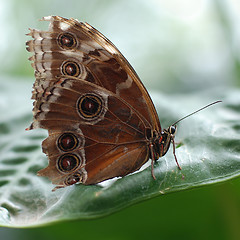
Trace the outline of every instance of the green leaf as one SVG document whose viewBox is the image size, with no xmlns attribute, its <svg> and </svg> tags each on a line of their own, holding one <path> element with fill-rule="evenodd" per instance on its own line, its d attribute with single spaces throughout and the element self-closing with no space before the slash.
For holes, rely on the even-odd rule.
<svg viewBox="0 0 240 240">
<path fill-rule="evenodd" d="M 165 95 L 159 92 L 151 94 L 159 114 L 162 126 L 166 128 L 181 117 L 215 100 L 223 100 L 222 104 L 215 105 L 179 123 L 176 137 L 177 147 L 176 152 L 182 171 L 178 170 L 172 153 L 172 146 L 167 154 L 156 162 L 154 169 L 157 180 L 153 181 L 149 164 L 139 171 L 126 177 L 107 181 L 101 184 L 91 186 L 77 185 L 58 190 L 54 192 L 50 190 L 55 187 L 47 179 L 36 176 L 36 172 L 47 165 L 47 160 L 41 149 L 41 142 L 46 136 L 46 130 L 27 131 L 23 130 L 30 124 L 32 118 L 30 97 L 31 83 L 16 81 L 4 78 L 0 82 L 0 193 L 0 226 L 19 227 L 37 226 L 59 221 L 75 219 L 89 219 L 106 215 L 140 201 L 160 195 L 224 181 L 240 175 L 240 146 L 239 142 L 240 136 L 240 91 L 229 89 L 221 89 L 182 95 Z"/>
</svg>

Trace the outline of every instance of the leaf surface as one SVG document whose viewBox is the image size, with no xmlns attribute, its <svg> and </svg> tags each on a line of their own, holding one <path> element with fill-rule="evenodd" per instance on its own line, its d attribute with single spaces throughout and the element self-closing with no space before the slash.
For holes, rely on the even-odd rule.
<svg viewBox="0 0 240 240">
<path fill-rule="evenodd" d="M 45 130 L 25 131 L 32 119 L 30 98 L 31 84 L 23 81 L 7 81 L 0 78 L 0 188 L 0 225 L 11 227 L 24 227 L 45 225 L 54 222 L 75 219 L 89 219 L 107 215 L 135 203 L 160 195 L 224 181 L 240 175 L 240 91 L 229 89 L 221 89 L 182 95 L 165 95 L 159 92 L 155 92 L 151 94 L 159 115 L 162 127 L 166 128 L 178 119 L 215 100 L 222 100 L 223 102 L 194 115 L 178 124 L 178 130 L 175 140 L 178 146 L 176 152 L 182 171 L 178 170 L 172 152 L 172 146 L 167 154 L 156 162 L 154 169 L 157 180 L 153 180 L 148 162 L 140 171 L 122 178 L 109 180 L 97 185 L 90 186 L 78 185 L 72 186 L 52 192 L 53 185 L 47 179 L 36 176 L 36 172 L 47 165 L 47 160 L 41 149 L 41 142 L 47 136 Z"/>
</svg>

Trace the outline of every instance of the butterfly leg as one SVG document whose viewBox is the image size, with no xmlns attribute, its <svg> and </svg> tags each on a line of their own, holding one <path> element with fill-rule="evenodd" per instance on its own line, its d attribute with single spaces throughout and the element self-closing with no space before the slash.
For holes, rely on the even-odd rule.
<svg viewBox="0 0 240 240">
<path fill-rule="evenodd" d="M 154 180 L 156 180 L 156 178 L 154 172 L 154 161 L 152 158 L 151 163 L 151 173 Z"/>
<path fill-rule="evenodd" d="M 155 156 L 153 146 L 153 144 L 151 144 L 149 145 L 150 151 L 151 165 L 151 173 L 154 180 L 156 180 L 156 178 L 154 172 L 154 166 Z"/>
<path fill-rule="evenodd" d="M 177 157 L 175 151 L 175 145 L 174 136 L 173 138 L 172 136 L 171 141 L 173 145 L 173 154 L 177 165 L 180 171 L 182 169 L 178 162 Z"/>
</svg>

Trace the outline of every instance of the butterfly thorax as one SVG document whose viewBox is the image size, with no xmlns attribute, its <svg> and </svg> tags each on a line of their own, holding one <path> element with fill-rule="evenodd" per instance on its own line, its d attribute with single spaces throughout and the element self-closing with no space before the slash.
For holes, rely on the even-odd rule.
<svg viewBox="0 0 240 240">
<path fill-rule="evenodd" d="M 175 135 L 176 130 L 176 126 L 171 126 L 166 129 L 165 129 L 154 137 L 152 139 L 150 145 L 150 158 L 154 160 L 158 160 L 158 159 L 166 154 Z"/>
</svg>

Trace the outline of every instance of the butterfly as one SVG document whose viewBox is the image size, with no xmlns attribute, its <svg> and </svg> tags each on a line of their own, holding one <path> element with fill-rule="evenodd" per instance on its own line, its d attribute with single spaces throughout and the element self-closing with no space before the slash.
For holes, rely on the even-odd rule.
<svg viewBox="0 0 240 240">
<path fill-rule="evenodd" d="M 178 168 L 181 169 L 176 157 L 174 139 L 176 128 L 174 124 L 167 128 L 162 130 L 155 107 L 145 87 L 132 67 L 115 46 L 103 35 L 89 24 L 57 16 L 48 16 L 41 20 L 50 21 L 49 29 L 45 32 L 33 29 L 27 34 L 33 38 L 26 43 L 28 51 L 34 54 L 29 58 L 35 71 L 35 81 L 32 92 L 33 106 L 33 122 L 27 130 L 38 128 L 47 129 L 49 135 L 42 143 L 43 152 L 48 156 L 49 162 L 47 167 L 39 171 L 38 175 L 48 177 L 58 188 L 80 183 L 87 185 L 94 184 L 116 177 L 122 177 L 137 170 L 151 158 L 151 175 L 155 180 L 154 169 L 154 162 L 166 154 L 171 143 L 173 143 L 173 152 Z"/>
</svg>

